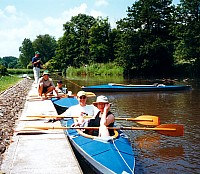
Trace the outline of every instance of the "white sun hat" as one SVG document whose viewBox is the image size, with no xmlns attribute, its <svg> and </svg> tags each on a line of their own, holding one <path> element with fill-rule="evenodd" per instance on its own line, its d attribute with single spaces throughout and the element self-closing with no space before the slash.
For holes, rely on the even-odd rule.
<svg viewBox="0 0 200 174">
<path fill-rule="evenodd" d="M 97 105 L 97 103 L 109 103 L 108 98 L 105 96 L 101 95 L 97 97 L 96 102 L 93 102 L 94 105 Z"/>
</svg>

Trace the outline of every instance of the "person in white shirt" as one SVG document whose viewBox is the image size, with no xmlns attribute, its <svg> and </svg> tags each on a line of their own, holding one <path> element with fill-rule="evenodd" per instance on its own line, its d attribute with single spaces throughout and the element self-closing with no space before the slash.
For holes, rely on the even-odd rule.
<svg viewBox="0 0 200 174">
<path fill-rule="evenodd" d="M 77 98 L 79 102 L 79 104 L 69 107 L 70 108 L 66 110 L 62 115 L 70 117 L 71 115 L 71 117 L 76 116 L 78 116 L 77 122 L 75 122 L 73 126 L 79 126 L 83 124 L 85 120 L 84 121 L 84 116 L 90 116 L 95 117 L 99 111 L 99 110 L 96 106 L 92 105 L 88 105 L 86 104 L 87 98 L 86 93 L 83 91 L 79 91 L 77 94 Z"/>
</svg>

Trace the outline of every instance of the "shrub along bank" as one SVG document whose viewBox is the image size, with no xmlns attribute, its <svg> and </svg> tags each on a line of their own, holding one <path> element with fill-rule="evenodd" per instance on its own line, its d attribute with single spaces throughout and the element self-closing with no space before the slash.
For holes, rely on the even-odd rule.
<svg viewBox="0 0 200 174">
<path fill-rule="evenodd" d="M 124 71 L 122 67 L 117 66 L 116 64 L 110 63 L 105 64 L 97 63 L 96 64 L 81 66 L 83 67 L 77 68 L 71 67 L 67 68 L 66 75 L 100 75 L 105 76 L 109 75 L 113 76 L 117 75 L 120 76 L 118 75 L 123 75 L 123 71 Z"/>
</svg>

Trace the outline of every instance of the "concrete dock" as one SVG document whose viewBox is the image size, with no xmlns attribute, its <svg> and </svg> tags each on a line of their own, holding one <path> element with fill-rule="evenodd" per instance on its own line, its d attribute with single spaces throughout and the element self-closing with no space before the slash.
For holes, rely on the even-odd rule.
<svg viewBox="0 0 200 174">
<path fill-rule="evenodd" d="M 67 174 L 71 173 L 76 174 L 83 173 L 74 154 L 67 138 L 63 131 L 64 130 L 47 130 L 45 131 L 39 131 L 36 133 L 31 134 L 31 131 L 24 134 L 19 134 L 19 132 L 16 132 L 13 137 L 12 142 L 9 147 L 5 153 L 3 161 L 1 167 L 0 171 L 7 174 Z M 15 130 L 22 130 L 25 126 L 40 125 L 48 125 L 60 126 L 60 122 L 58 121 L 54 123 L 48 123 L 44 120 L 31 121 L 27 121 L 27 115 L 58 115 L 51 101 L 49 100 L 42 100 L 32 97 L 37 95 L 37 88 L 33 85 L 30 91 L 26 101 L 24 109 L 18 122 Z"/>
</svg>

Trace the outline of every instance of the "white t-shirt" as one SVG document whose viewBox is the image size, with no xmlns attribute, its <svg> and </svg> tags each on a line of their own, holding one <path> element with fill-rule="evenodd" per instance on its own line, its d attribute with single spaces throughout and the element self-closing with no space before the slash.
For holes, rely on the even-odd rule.
<svg viewBox="0 0 200 174">
<path fill-rule="evenodd" d="M 82 106 L 80 104 L 72 106 L 65 111 L 62 115 L 67 116 L 79 116 L 77 117 L 86 115 L 91 116 L 96 116 L 99 111 L 99 109 L 93 105 L 90 105 Z"/>
</svg>

